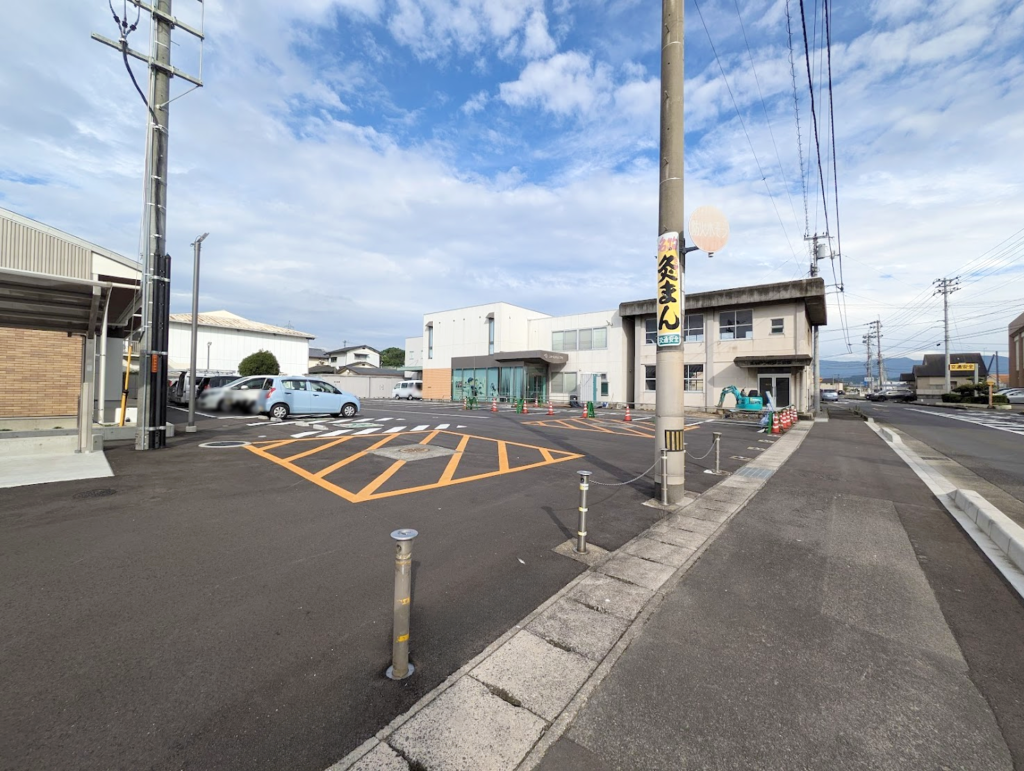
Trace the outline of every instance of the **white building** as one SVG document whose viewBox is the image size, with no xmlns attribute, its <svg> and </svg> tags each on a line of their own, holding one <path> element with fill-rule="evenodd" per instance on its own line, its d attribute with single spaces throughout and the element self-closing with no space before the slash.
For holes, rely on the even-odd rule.
<svg viewBox="0 0 1024 771">
<path fill-rule="evenodd" d="M 581 400 L 654 408 L 657 375 L 654 323 L 657 303 L 653 299 L 621 304 L 618 309 L 557 317 L 501 302 L 424 315 L 422 336 L 406 339 L 406 370 L 422 371 L 425 399 L 460 399 L 464 397 L 566 401 L 574 394 Z M 725 386 L 771 393 L 780 405 L 792 404 L 807 410 L 814 391 L 810 369 L 813 326 L 826 324 L 824 281 L 818 278 L 687 295 L 684 346 L 686 372 L 685 405 L 697 408 L 714 408 Z"/>
<path fill-rule="evenodd" d="M 380 368 L 380 352 L 376 349 L 366 345 L 355 345 L 327 351 L 326 356 L 328 365 L 335 368 L 346 366 L 371 367 Z"/>
<path fill-rule="evenodd" d="M 309 366 L 309 341 L 315 337 L 308 333 L 248 320 L 227 311 L 223 310 L 198 314 L 197 370 L 228 373 L 236 373 L 240 362 L 247 356 L 260 350 L 270 351 L 277 359 L 282 374 L 306 374 Z M 191 313 L 170 315 L 169 344 L 169 371 L 183 371 L 189 369 L 191 354 Z"/>
</svg>

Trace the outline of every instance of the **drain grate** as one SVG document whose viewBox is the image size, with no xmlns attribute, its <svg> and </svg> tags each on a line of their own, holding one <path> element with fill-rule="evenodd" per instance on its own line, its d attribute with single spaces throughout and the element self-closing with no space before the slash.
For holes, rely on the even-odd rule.
<svg viewBox="0 0 1024 771">
<path fill-rule="evenodd" d="M 71 497 L 77 500 L 107 497 L 117 494 L 117 490 L 110 488 L 99 488 L 97 489 L 87 490 L 75 494 Z"/>
<path fill-rule="evenodd" d="M 747 466 L 733 473 L 734 476 L 746 477 L 760 479 L 767 479 L 775 473 L 773 469 L 751 468 Z"/>
<path fill-rule="evenodd" d="M 218 448 L 216 449 L 243 447 L 249 445 L 250 442 L 238 440 L 220 440 L 218 441 L 213 441 L 200 444 L 199 447 L 208 448 Z"/>
</svg>

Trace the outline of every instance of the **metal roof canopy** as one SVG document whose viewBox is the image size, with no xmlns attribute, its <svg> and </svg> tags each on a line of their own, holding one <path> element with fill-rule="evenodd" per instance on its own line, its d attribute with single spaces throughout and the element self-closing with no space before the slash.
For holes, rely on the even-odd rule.
<svg viewBox="0 0 1024 771">
<path fill-rule="evenodd" d="M 47 275 L 11 269 L 0 268 L 0 327 L 7 327 L 62 332 L 92 337 L 101 333 L 103 305 L 109 301 L 113 288 L 112 283 Z"/>
</svg>

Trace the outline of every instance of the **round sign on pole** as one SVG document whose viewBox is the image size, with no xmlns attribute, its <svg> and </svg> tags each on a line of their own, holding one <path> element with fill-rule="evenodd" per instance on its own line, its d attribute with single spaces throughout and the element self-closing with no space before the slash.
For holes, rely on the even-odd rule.
<svg viewBox="0 0 1024 771">
<path fill-rule="evenodd" d="M 710 253 L 716 252 L 722 249 L 728 241 L 729 233 L 729 223 L 724 214 L 714 206 L 702 206 L 692 213 L 689 222 L 689 233 L 691 241 L 701 250 Z"/>
</svg>

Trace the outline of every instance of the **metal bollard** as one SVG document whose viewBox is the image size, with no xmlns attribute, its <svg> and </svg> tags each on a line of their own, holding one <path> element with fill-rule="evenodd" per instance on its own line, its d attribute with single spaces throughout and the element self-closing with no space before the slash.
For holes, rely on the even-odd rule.
<svg viewBox="0 0 1024 771">
<path fill-rule="evenodd" d="M 715 474 L 720 476 L 720 446 L 721 432 L 713 432 L 715 447 Z"/>
<path fill-rule="evenodd" d="M 577 541 L 575 549 L 576 553 L 583 554 L 587 553 L 586 535 L 587 537 L 586 525 L 587 509 L 587 492 L 589 489 L 589 478 L 593 472 L 585 471 L 579 471 L 580 479 L 580 498 L 578 510 Z"/>
<path fill-rule="evenodd" d="M 390 533 L 396 544 L 393 638 L 392 665 L 386 670 L 386 676 L 393 680 L 402 680 L 414 673 L 415 669 L 409 661 L 412 547 L 418 532 L 413 529 L 400 529 Z"/>
<path fill-rule="evenodd" d="M 667 506 L 669 505 L 668 494 L 668 486 L 667 482 L 668 478 L 668 450 L 662 447 L 661 452 L 662 476 L 661 501 L 662 505 Z"/>
</svg>

